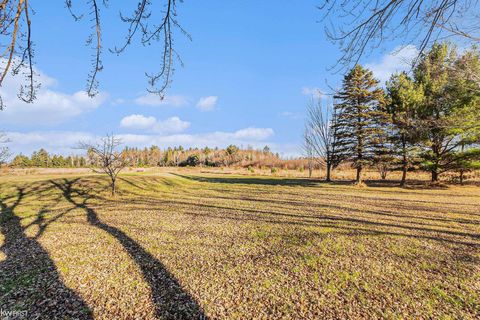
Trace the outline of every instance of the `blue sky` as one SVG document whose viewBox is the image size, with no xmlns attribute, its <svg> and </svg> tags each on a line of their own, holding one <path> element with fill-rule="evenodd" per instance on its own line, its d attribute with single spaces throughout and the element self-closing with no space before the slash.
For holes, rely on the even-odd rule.
<svg viewBox="0 0 480 320">
<path fill-rule="evenodd" d="M 48 151 L 66 154 L 79 152 L 71 148 L 80 140 L 92 140 L 107 133 L 119 134 L 127 145 L 141 147 L 155 144 L 164 147 L 171 145 L 223 147 L 230 143 L 260 147 L 266 145 L 286 157 L 301 154 L 304 109 L 314 89 L 328 90 L 328 85 L 337 86 L 342 76 L 328 71 L 340 56 L 336 47 L 326 40 L 317 1 L 201 1 L 186 0 L 178 5 L 178 19 L 193 38 L 192 42 L 178 32 L 175 37 L 175 46 L 186 66 L 178 66 L 164 102 L 146 94 L 147 81 L 144 75 L 145 71 L 155 71 L 159 66 L 159 46 L 143 47 L 136 42 L 120 57 L 109 53 L 107 49 L 121 43 L 127 27 L 119 21 L 118 12 L 128 13 L 134 9 L 135 1 L 129 7 L 112 0 L 108 9 L 102 9 L 104 50 L 103 59 L 104 70 L 99 74 L 100 94 L 92 100 L 81 92 L 85 87 L 92 52 L 84 43 L 91 29 L 88 16 L 79 22 L 73 21 L 62 1 L 48 1 L 36 4 L 33 25 L 37 67 L 42 87 L 35 104 L 22 104 L 15 96 L 20 79 L 10 79 L 0 92 L 8 107 L 0 113 L 0 130 L 6 131 L 12 140 L 10 147 L 13 152 L 28 154 L 43 145 Z M 409 47 L 393 56 L 397 43 L 387 43 L 382 50 L 364 58 L 363 63 L 372 68 L 378 77 L 383 80 L 393 71 L 402 68 L 402 59 L 415 53 L 415 47 Z M 78 12 L 86 11 L 85 7 L 77 7 Z"/>
</svg>

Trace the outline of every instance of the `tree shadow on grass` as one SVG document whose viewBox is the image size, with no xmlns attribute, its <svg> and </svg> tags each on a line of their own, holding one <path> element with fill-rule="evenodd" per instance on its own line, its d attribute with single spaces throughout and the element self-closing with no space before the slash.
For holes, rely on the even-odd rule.
<svg viewBox="0 0 480 320">
<path fill-rule="evenodd" d="M 256 208 L 237 208 L 230 206 L 203 203 L 197 202 L 193 203 L 177 199 L 173 200 L 162 200 L 142 199 L 138 198 L 129 202 L 131 204 L 139 204 L 142 208 L 147 207 L 153 210 L 161 210 L 161 206 L 178 206 L 182 213 L 186 215 L 231 220 L 264 222 L 276 224 L 298 225 L 305 226 L 325 226 L 324 223 L 332 223 L 329 226 L 354 230 L 370 231 L 377 234 L 395 235 L 416 238 L 420 238 L 464 245 L 476 247 L 480 246 L 477 241 L 480 239 L 480 234 L 472 232 L 465 232 L 457 230 L 446 230 L 432 227 L 431 229 L 420 225 L 413 225 L 401 224 L 395 221 L 376 221 L 370 220 L 356 216 L 328 215 L 322 213 L 309 215 L 284 212 L 272 209 L 264 210 Z M 450 237 L 465 238 L 474 242 L 461 241 Z M 195 206 L 195 211 L 187 209 L 192 206 Z"/>
<path fill-rule="evenodd" d="M 214 177 L 190 175 L 184 175 L 172 172 L 171 175 L 190 180 L 200 182 L 214 183 L 235 184 L 258 185 L 300 186 L 311 187 L 325 185 L 336 185 L 345 186 L 354 185 L 354 180 L 336 180 L 327 182 L 327 181 L 320 179 L 298 177 L 298 178 L 275 177 L 241 176 L 230 176 Z M 432 185 L 426 181 L 416 180 L 409 180 L 407 185 L 403 188 L 412 190 L 423 189 L 446 189 L 449 187 L 445 185 Z M 399 181 L 395 180 L 364 180 L 365 185 L 372 188 L 379 187 L 387 188 L 385 187 L 398 188 L 399 186 Z"/>
<path fill-rule="evenodd" d="M 215 203 L 205 203 L 193 193 L 187 193 L 178 199 L 157 199 L 153 197 L 147 197 L 138 193 L 132 192 L 136 197 L 127 201 L 131 205 L 138 204 L 140 209 L 146 206 L 151 209 L 161 210 L 160 205 L 175 206 L 194 206 L 199 209 L 203 208 L 215 210 L 229 211 L 225 216 L 231 217 L 234 212 L 248 213 L 248 217 L 259 215 L 276 216 L 279 220 L 267 220 L 267 222 L 301 224 L 307 225 L 318 222 L 331 221 L 341 223 L 354 224 L 358 227 L 369 226 L 376 228 L 393 228 L 410 232 L 424 233 L 415 237 L 442 241 L 477 246 L 478 244 L 450 239 L 447 237 L 463 237 L 476 240 L 480 239 L 480 234 L 461 228 L 447 228 L 443 223 L 452 223 L 464 225 L 479 225 L 479 221 L 475 219 L 449 218 L 441 216 L 433 216 L 428 213 L 442 213 L 437 209 L 426 207 L 416 207 L 412 205 L 395 204 L 396 208 L 409 209 L 427 212 L 423 215 L 403 214 L 397 213 L 395 209 L 390 208 L 391 204 L 385 207 L 377 207 L 377 210 L 362 208 L 357 208 L 353 206 L 330 203 L 318 203 L 319 207 L 331 209 L 339 214 L 326 214 L 313 210 L 314 204 L 309 202 L 277 199 L 263 199 L 258 197 L 240 196 L 236 198 L 220 195 L 209 195 L 205 198 L 238 201 L 255 202 L 275 204 L 275 209 L 262 210 L 257 207 L 253 208 L 225 206 Z M 291 207 L 304 208 L 310 214 L 288 213 Z M 201 177 L 172 174 L 186 179 L 191 178 L 197 181 L 206 181 Z M 284 218 L 299 220 L 295 222 L 283 220 Z M 353 215 L 344 215 L 340 212 L 351 212 Z M 399 199 L 385 199 L 389 202 Z M 404 236 L 409 234 L 400 233 L 398 234 Z M 355 201 L 362 201 L 362 199 L 355 199 Z M 240 220 L 244 220 L 238 216 L 234 214 Z M 234 177 L 225 179 L 238 179 Z M 244 178 L 254 180 L 256 178 Z"/>
<path fill-rule="evenodd" d="M 19 317 L 31 319 L 93 319 L 91 311 L 86 303 L 72 290 L 65 286 L 53 262 L 48 253 L 35 238 L 28 237 L 25 233 L 26 227 L 21 226 L 21 219 L 15 214 L 15 210 L 27 193 L 36 192 L 36 189 L 29 189 L 18 187 L 13 204 L 7 206 L 6 201 L 11 198 L 0 199 L 0 231 L 4 237 L 4 242 L 0 249 L 6 256 L 5 260 L 0 263 L 0 309 L 4 311 L 21 311 L 27 314 L 19 313 Z"/>
<path fill-rule="evenodd" d="M 265 198 L 246 196 L 241 196 L 235 199 L 230 196 L 216 195 L 208 195 L 207 199 L 218 199 L 224 201 L 233 200 L 238 201 L 258 203 L 267 203 L 273 205 L 286 205 L 285 209 L 294 206 L 298 208 L 304 208 L 309 211 L 317 207 L 323 208 L 328 207 L 336 210 L 349 211 L 362 214 L 364 213 L 384 217 L 390 217 L 400 221 L 403 219 L 415 219 L 415 224 L 430 224 L 427 222 L 450 222 L 468 225 L 480 225 L 480 220 L 472 219 L 454 218 L 450 218 L 433 214 L 447 214 L 448 210 L 444 212 L 436 208 L 412 204 L 396 203 L 392 204 L 393 201 L 398 201 L 398 199 L 382 199 L 376 198 L 375 201 L 380 202 L 377 204 L 377 210 L 371 210 L 363 208 L 357 208 L 347 205 L 337 205 L 329 203 L 318 203 L 306 202 L 303 200 L 291 200 L 293 199 L 284 200 L 276 198 Z M 422 211 L 426 214 L 423 215 L 405 214 L 406 213 L 398 214 L 399 209 L 403 210 Z M 191 198 L 195 198 L 195 193 L 186 193 L 183 199 L 187 199 L 187 196 Z M 459 205 L 456 203 L 452 203 L 444 202 L 439 205 Z M 355 199 L 355 203 L 367 203 L 362 199 Z M 466 215 L 475 216 L 480 216 L 480 214 L 470 213 L 466 213 Z M 476 204 L 468 204 L 461 205 L 476 206 Z M 142 197 L 141 193 L 136 196 Z M 409 202 L 416 202 L 414 200 Z"/>
<path fill-rule="evenodd" d="M 201 182 L 213 183 L 236 184 L 251 184 L 262 185 L 295 186 L 304 186 L 306 187 L 319 185 L 323 181 L 311 179 L 305 178 L 288 178 L 280 177 L 276 178 L 270 177 L 237 177 L 239 176 L 231 177 L 211 177 L 188 175 L 184 175 L 176 173 L 169 173 L 172 175 L 182 178 L 194 181 Z M 348 184 L 346 181 L 344 184 Z M 340 184 L 341 182 L 337 182 Z"/>
<path fill-rule="evenodd" d="M 142 272 L 143 277 L 150 287 L 155 307 L 156 317 L 163 319 L 206 319 L 204 312 L 196 300 L 188 293 L 184 290 L 179 282 L 167 269 L 161 262 L 145 250 L 134 240 L 121 230 L 115 227 L 102 222 L 98 217 L 96 211 L 87 205 L 88 200 L 92 198 L 90 194 L 75 188 L 74 185 L 79 179 L 71 180 L 64 179 L 63 182 L 51 181 L 57 188 L 61 190 L 66 200 L 72 204 L 77 208 L 83 209 L 87 215 L 87 219 L 89 224 L 106 232 L 115 238 L 120 243 Z M 80 197 L 82 201 L 75 200 L 74 196 Z"/>
</svg>

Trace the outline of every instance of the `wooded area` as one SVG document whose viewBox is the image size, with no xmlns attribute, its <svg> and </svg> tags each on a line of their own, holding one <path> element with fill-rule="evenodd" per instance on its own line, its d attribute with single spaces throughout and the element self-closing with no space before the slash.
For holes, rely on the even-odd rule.
<svg viewBox="0 0 480 320">
<path fill-rule="evenodd" d="M 366 167 L 378 167 L 384 179 L 389 171 L 402 170 L 401 186 L 405 184 L 407 172 L 415 170 L 425 170 L 431 173 L 431 181 L 436 183 L 443 172 L 455 171 L 459 173 L 461 183 L 465 172 L 480 168 L 480 89 L 476 77 L 465 77 L 466 69 L 477 75 L 480 68 L 479 51 L 475 48 L 459 53 L 455 47 L 447 43 L 433 45 L 431 50 L 424 52 L 410 74 L 406 72 L 393 74 L 383 89 L 370 71 L 357 64 L 344 78 L 342 88 L 335 93 L 333 110 L 329 107 L 323 108 L 321 102 L 312 105 L 309 109 L 305 142 L 308 156 L 320 159 L 328 169 L 326 179 L 330 181 L 329 172 L 343 161 L 349 162 L 357 171 L 356 183 L 362 183 L 362 170 Z"/>
</svg>

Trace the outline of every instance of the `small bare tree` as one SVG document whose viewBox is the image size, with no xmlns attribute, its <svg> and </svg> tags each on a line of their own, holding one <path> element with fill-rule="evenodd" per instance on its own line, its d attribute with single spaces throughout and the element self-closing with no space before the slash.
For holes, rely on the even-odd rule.
<svg viewBox="0 0 480 320">
<path fill-rule="evenodd" d="M 312 176 L 313 171 L 316 159 L 315 158 L 315 152 L 313 144 L 313 137 L 314 133 L 311 128 L 307 125 L 305 125 L 304 136 L 304 141 L 303 148 L 304 154 L 307 159 L 308 163 L 309 178 L 313 177 Z"/>
<path fill-rule="evenodd" d="M 335 132 L 336 128 L 335 124 L 337 120 L 335 109 L 331 106 L 327 105 L 323 108 L 320 93 L 317 97 L 313 97 L 307 108 L 307 116 L 306 127 L 304 137 L 304 148 L 309 158 L 316 159 L 318 163 L 326 168 L 326 181 L 331 181 L 331 171 L 340 164 L 341 160 L 336 151 L 336 137 Z"/>
<path fill-rule="evenodd" d="M 7 147 L 0 147 L 0 166 L 6 163 L 7 160 L 10 155 L 9 148 Z M 3 132 L 0 132 L 0 144 L 4 144 L 10 142 L 10 141 L 7 137 Z"/>
<path fill-rule="evenodd" d="M 102 172 L 108 175 L 111 181 L 111 188 L 112 196 L 115 196 L 116 192 L 116 182 L 118 174 L 127 166 L 129 162 L 125 155 L 118 151 L 116 148 L 122 144 L 122 140 L 112 135 L 108 135 L 100 139 L 99 143 L 93 143 L 79 142 L 79 149 L 86 150 L 93 165 L 100 168 Z"/>
</svg>

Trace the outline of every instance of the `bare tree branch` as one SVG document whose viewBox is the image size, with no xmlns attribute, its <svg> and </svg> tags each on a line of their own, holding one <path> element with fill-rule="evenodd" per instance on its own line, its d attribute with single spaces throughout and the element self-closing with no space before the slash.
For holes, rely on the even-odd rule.
<svg viewBox="0 0 480 320">
<path fill-rule="evenodd" d="M 171 82 L 174 71 L 175 59 L 183 66 L 183 63 L 173 46 L 174 40 L 174 34 L 177 30 L 191 40 L 190 35 L 182 28 L 177 19 L 177 3 L 184 0 L 139 0 L 135 9 L 130 16 L 120 15 L 120 20 L 128 25 L 128 29 L 124 44 L 109 51 L 118 54 L 124 52 L 138 34 L 142 46 L 149 46 L 156 42 L 160 45 L 159 51 L 160 55 L 158 72 L 146 73 L 148 81 L 148 91 L 158 95 L 163 98 L 165 92 Z M 0 44 L 0 88 L 8 74 L 16 75 L 23 70 L 27 81 L 21 86 L 18 97 L 25 102 L 34 102 L 39 85 L 35 80 L 35 73 L 33 57 L 34 53 L 32 39 L 32 31 L 30 15 L 31 11 L 28 0 L 0 0 L 0 43 L 6 43 L 6 45 Z M 103 38 L 101 14 L 101 7 L 107 8 L 108 0 L 84 0 L 80 1 L 88 5 L 89 9 L 88 14 L 91 18 L 93 31 L 87 39 L 87 45 L 91 46 L 94 51 L 92 59 L 92 66 L 87 78 L 86 91 L 91 98 L 98 93 L 99 82 L 98 77 L 99 72 L 103 70 L 102 58 L 103 48 L 102 44 Z M 76 21 L 81 20 L 85 14 L 76 14 L 73 9 L 74 0 L 64 0 L 66 8 Z M 161 12 L 159 19 L 159 24 L 152 23 L 152 19 L 158 19 L 153 13 Z M 154 4 L 162 6 L 163 10 L 153 9 Z M 0 96 L 0 109 L 3 109 L 3 101 Z"/>
<path fill-rule="evenodd" d="M 173 39 L 174 29 L 177 29 L 189 39 L 192 38 L 181 26 L 176 19 L 177 14 L 176 7 L 177 1 L 183 2 L 180 0 L 167 0 L 167 3 L 163 11 L 160 24 L 152 27 L 148 22 L 152 16 L 150 9 L 152 2 L 148 0 L 140 0 L 137 7 L 131 16 L 127 16 L 121 15 L 121 20 L 128 24 L 128 31 L 123 45 L 110 50 L 112 52 L 119 54 L 125 51 L 139 32 L 141 45 L 148 46 L 155 41 L 160 43 L 162 47 L 162 51 L 160 59 L 160 70 L 154 74 L 146 73 L 150 88 L 147 89 L 151 93 L 156 94 L 163 98 L 163 94 L 170 84 L 174 71 L 173 63 L 176 57 L 182 66 L 183 63 L 173 47 Z"/>
<path fill-rule="evenodd" d="M 379 47 L 384 41 L 402 38 L 408 43 L 417 42 L 420 54 L 433 42 L 443 37 L 454 36 L 471 40 L 478 41 L 480 32 L 478 8 L 478 0 L 459 1 L 455 0 L 357 0 L 353 1 L 345 0 L 326 0 L 319 7 L 324 13 L 324 20 L 328 18 L 331 26 L 325 28 L 328 38 L 333 42 L 338 44 L 342 52 L 341 58 L 333 68 L 349 67 L 358 63 L 360 58 L 370 51 Z"/>
</svg>

